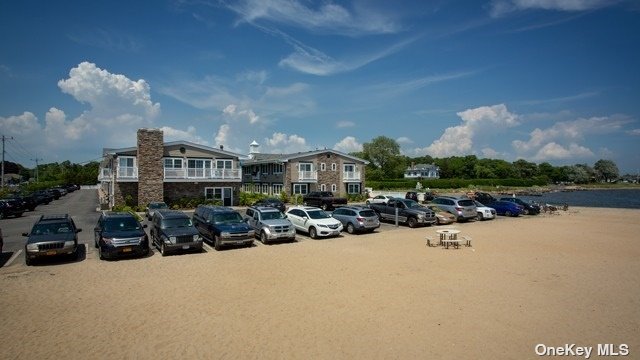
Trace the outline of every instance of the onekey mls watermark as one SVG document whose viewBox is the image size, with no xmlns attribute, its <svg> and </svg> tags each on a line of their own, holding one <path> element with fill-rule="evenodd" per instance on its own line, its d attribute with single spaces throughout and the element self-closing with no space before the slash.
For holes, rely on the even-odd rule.
<svg viewBox="0 0 640 360">
<path fill-rule="evenodd" d="M 544 344 L 537 344 L 534 348 L 535 354 L 539 356 L 563 356 L 582 357 L 589 360 L 591 356 L 626 356 L 630 355 L 630 349 L 628 344 L 610 344 L 598 344 L 595 346 L 582 346 L 575 344 L 566 344 L 559 346 L 551 346 Z"/>
</svg>

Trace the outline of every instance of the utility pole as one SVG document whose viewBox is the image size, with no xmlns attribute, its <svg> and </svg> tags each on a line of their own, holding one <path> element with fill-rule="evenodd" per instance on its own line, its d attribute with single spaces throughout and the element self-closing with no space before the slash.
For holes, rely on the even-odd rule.
<svg viewBox="0 0 640 360">
<path fill-rule="evenodd" d="M 44 159 L 40 158 L 37 158 L 37 157 L 34 159 L 32 159 L 30 160 L 35 161 L 36 166 L 35 171 L 36 184 L 38 181 L 38 162 Z"/>
<path fill-rule="evenodd" d="M 2 135 L 1 141 L 2 139 L 2 155 L 1 174 L 1 178 L 0 187 L 3 188 L 4 188 L 4 178 L 5 170 L 4 172 L 5 160 L 5 141 L 8 139 L 13 139 L 13 137 L 8 137 L 8 138 L 3 135 Z"/>
</svg>

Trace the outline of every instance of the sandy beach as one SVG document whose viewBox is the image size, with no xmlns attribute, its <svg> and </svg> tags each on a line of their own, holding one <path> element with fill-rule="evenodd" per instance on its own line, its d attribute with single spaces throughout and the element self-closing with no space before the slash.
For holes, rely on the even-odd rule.
<svg viewBox="0 0 640 360">
<path fill-rule="evenodd" d="M 155 254 L 147 258 L 108 262 L 100 261 L 92 248 L 84 261 L 50 266 L 0 268 L 0 337 L 3 349 L 1 358 L 39 359 L 44 358 L 68 359 L 109 358 L 164 359 L 256 358 L 265 359 L 519 359 L 538 358 L 534 350 L 536 344 L 591 346 L 608 343 L 629 345 L 629 358 L 640 358 L 640 210 L 573 208 L 566 212 L 453 225 L 473 240 L 473 248 L 447 249 L 425 247 L 425 235 L 434 235 L 436 228 L 400 228 L 372 234 L 316 240 L 301 237 L 301 242 L 165 257 Z"/>
</svg>

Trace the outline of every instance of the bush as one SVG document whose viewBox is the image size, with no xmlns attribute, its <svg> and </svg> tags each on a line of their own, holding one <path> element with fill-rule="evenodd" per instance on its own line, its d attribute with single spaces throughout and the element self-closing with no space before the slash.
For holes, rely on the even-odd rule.
<svg viewBox="0 0 640 360">
<path fill-rule="evenodd" d="M 501 186 L 526 187 L 547 185 L 546 178 L 534 178 L 532 179 L 433 179 L 420 181 L 422 188 L 439 189 L 468 188 L 474 188 L 480 186 L 492 186 L 490 187 Z M 416 189 L 416 179 L 395 179 L 393 180 L 371 181 L 367 180 L 364 186 L 382 190 L 393 190 Z"/>
<path fill-rule="evenodd" d="M 137 209 L 133 207 L 126 205 L 121 205 L 117 206 L 114 206 L 112 210 L 116 212 L 128 212 L 132 214 L 138 221 L 143 221 L 142 217 L 138 215 L 136 211 Z"/>
</svg>

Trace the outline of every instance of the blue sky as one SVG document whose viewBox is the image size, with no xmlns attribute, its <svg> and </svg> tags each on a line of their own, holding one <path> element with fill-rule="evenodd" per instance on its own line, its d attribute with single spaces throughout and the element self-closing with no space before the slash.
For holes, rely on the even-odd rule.
<svg viewBox="0 0 640 360">
<path fill-rule="evenodd" d="M 614 159 L 622 172 L 636 173 L 640 168 L 640 6 L 634 1 L 594 0 L 382 1 L 339 1 L 271 0 L 239 1 L 24 1 L 1 1 L 0 7 L 0 133 L 8 137 L 6 159 L 32 168 L 37 157 L 40 163 L 65 161 L 82 162 L 99 158 L 103 147 L 135 146 L 135 130 L 141 127 L 164 128 L 165 141 L 185 140 L 247 154 L 250 141 L 257 140 L 263 153 L 290 152 L 329 148 L 346 152 L 360 151 L 362 144 L 382 135 L 396 139 L 405 155 L 441 157 L 470 154 L 513 161 L 520 159 L 557 165 L 592 163 L 600 159 Z"/>
</svg>

